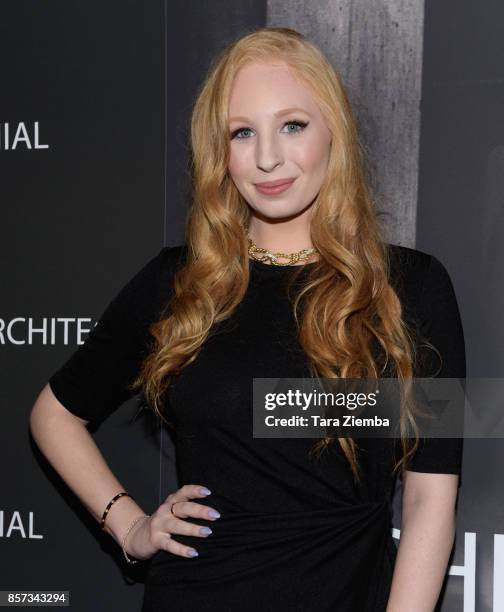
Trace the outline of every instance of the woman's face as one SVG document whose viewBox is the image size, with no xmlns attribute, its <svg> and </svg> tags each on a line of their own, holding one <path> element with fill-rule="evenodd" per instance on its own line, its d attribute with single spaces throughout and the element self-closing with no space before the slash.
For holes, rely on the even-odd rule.
<svg viewBox="0 0 504 612">
<path fill-rule="evenodd" d="M 297 215 L 310 207 L 319 192 L 325 176 L 330 150 L 331 134 L 309 89 L 299 82 L 285 62 L 279 61 L 275 63 L 249 63 L 237 73 L 232 89 L 229 106 L 230 155 L 228 167 L 231 178 L 244 199 L 260 216 L 275 219 Z M 256 183 L 276 181 L 281 179 L 295 179 L 286 190 L 279 193 L 263 193 L 256 187 Z"/>
</svg>

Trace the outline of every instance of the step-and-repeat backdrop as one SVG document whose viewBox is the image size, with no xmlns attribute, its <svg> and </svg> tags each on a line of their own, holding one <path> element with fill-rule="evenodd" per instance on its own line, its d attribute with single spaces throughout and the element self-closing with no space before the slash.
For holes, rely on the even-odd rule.
<svg viewBox="0 0 504 612">
<path fill-rule="evenodd" d="M 43 457 L 29 434 L 28 421 L 32 404 L 54 370 L 81 344 L 111 298 L 162 246 L 182 243 L 189 192 L 188 122 L 195 93 L 214 53 L 234 38 L 261 25 L 285 25 L 303 32 L 324 50 L 345 79 L 374 174 L 376 191 L 389 240 L 435 254 L 449 270 L 458 297 L 466 339 L 468 377 L 503 377 L 504 367 L 503 284 L 504 238 L 504 5 L 498 0 L 477 4 L 469 0 L 344 0 L 300 2 L 296 0 L 128 1 L 97 2 L 10 0 L 0 6 L 0 56 L 3 60 L 0 105 L 0 177 L 2 210 L 0 333 L 1 387 L 0 590 L 70 590 L 73 610 L 140 610 L 146 567 L 125 565 L 118 545 L 98 525 Z M 504 611 L 504 441 L 466 439 L 456 541 L 442 593 L 442 612 Z M 176 485 L 174 452 L 168 433 L 154 424 L 132 399 L 91 432 L 114 473 L 147 511 L 152 511 Z M 394 504 L 394 536 L 400 537 L 400 489 Z"/>
</svg>

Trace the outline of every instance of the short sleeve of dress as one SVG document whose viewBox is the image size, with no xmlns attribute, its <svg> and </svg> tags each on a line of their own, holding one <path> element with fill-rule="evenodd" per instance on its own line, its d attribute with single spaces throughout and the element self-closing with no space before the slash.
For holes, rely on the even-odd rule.
<svg viewBox="0 0 504 612">
<path fill-rule="evenodd" d="M 107 306 L 96 324 L 89 333 L 85 341 L 49 379 L 49 385 L 56 398 L 73 414 L 90 422 L 102 420 L 136 393 L 128 388 L 138 373 L 142 360 L 148 354 L 150 334 L 148 330 L 150 324 L 159 318 L 171 295 L 173 275 L 181 252 L 181 247 L 165 247 L 142 267 L 117 294 Z"/>
<path fill-rule="evenodd" d="M 431 256 L 420 298 L 419 316 L 420 330 L 423 339 L 427 339 L 439 351 L 440 357 L 431 349 L 423 348 L 419 350 L 419 367 L 415 374 L 416 377 L 425 378 L 433 376 L 441 378 L 455 378 L 466 379 L 466 362 L 464 336 L 459 310 L 453 286 L 447 270 L 435 256 Z M 419 447 L 407 466 L 408 470 L 417 472 L 461 474 L 463 443 L 463 438 L 420 438 Z M 462 424 L 464 406 L 460 406 Z"/>
</svg>

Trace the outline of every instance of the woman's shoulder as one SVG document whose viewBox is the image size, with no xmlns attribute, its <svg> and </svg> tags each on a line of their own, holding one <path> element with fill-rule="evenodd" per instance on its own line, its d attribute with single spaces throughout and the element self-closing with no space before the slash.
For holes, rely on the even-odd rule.
<svg viewBox="0 0 504 612">
<path fill-rule="evenodd" d="M 420 250 L 392 243 L 386 243 L 388 251 L 391 271 L 422 275 L 430 267 L 433 256 L 430 254 Z"/>
<path fill-rule="evenodd" d="M 416 293 L 421 292 L 422 290 L 430 280 L 448 276 L 446 269 L 437 257 L 424 251 L 418 249 L 407 247 L 392 243 L 387 243 L 389 259 L 390 281 L 394 288 L 405 291 Z"/>
<path fill-rule="evenodd" d="M 437 307 L 442 304 L 449 304 L 453 310 L 456 304 L 456 297 L 452 281 L 449 273 L 444 265 L 436 256 L 420 250 L 393 244 L 388 244 L 389 260 L 389 282 L 396 292 L 407 312 L 414 313 L 421 317 L 426 318 L 431 316 L 435 302 Z"/>
<path fill-rule="evenodd" d="M 167 285 L 171 285 L 175 272 L 184 265 L 187 255 L 187 245 L 163 246 L 158 253 L 146 263 L 143 269 L 144 276 L 152 277 L 150 281 L 166 289 Z"/>
<path fill-rule="evenodd" d="M 184 245 L 162 247 L 148 259 L 138 264 L 135 272 L 115 295 L 100 318 L 101 322 L 106 320 L 108 324 L 116 324 L 120 322 L 130 329 L 140 329 L 146 324 L 155 320 L 164 309 L 173 294 L 173 280 L 175 272 L 184 261 L 186 250 Z"/>
<path fill-rule="evenodd" d="M 186 244 L 179 244 L 181 245 L 170 246 L 166 246 L 162 248 L 158 255 L 160 262 L 170 269 L 174 269 L 180 264 L 184 263 L 187 256 L 188 249 Z"/>
<path fill-rule="evenodd" d="M 391 243 L 387 243 L 389 258 L 389 280 L 394 289 L 405 298 L 421 299 L 427 290 L 430 294 L 437 287 L 444 288 L 451 284 L 450 277 L 445 267 L 437 257 L 424 251 Z"/>
</svg>

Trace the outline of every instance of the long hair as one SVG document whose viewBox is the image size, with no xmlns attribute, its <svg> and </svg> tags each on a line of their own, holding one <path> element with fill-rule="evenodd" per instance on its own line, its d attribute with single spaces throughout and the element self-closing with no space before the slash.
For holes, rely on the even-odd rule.
<svg viewBox="0 0 504 612">
<path fill-rule="evenodd" d="M 230 94 L 236 73 L 248 62 L 284 61 L 311 91 L 332 134 L 330 153 L 325 179 L 312 206 L 311 239 L 320 256 L 292 302 L 301 347 L 306 355 L 312 377 L 328 378 L 378 378 L 387 364 L 393 366 L 394 377 L 399 378 L 401 393 L 400 422 L 402 458 L 394 464 L 394 472 L 401 464 L 404 471 L 408 459 L 418 447 L 418 432 L 409 391 L 415 356 L 415 346 L 411 332 L 403 319 L 400 300 L 389 282 L 390 263 L 386 245 L 381 236 L 371 192 L 366 180 L 364 158 L 353 114 L 340 78 L 322 52 L 299 33 L 289 28 L 265 27 L 247 34 L 225 47 L 212 63 L 195 101 L 191 121 L 193 192 L 186 225 L 187 261 L 176 273 L 173 282 L 173 296 L 163 318 L 149 327 L 155 343 L 132 387 L 143 387 L 144 395 L 157 415 L 162 419 L 162 397 L 174 377 L 195 360 L 214 325 L 229 318 L 244 297 L 249 283 L 249 261 L 246 229 L 250 220 L 250 209 L 228 174 L 229 146 L 228 109 Z M 356 442 L 349 437 L 336 438 L 350 465 L 355 480 L 360 481 Z M 312 450 L 318 455 L 335 440 L 331 436 L 317 441 Z M 373 342 L 381 348 L 385 359 L 381 371 L 372 350 Z M 409 426 L 415 433 L 414 446 L 409 448 Z"/>
</svg>

